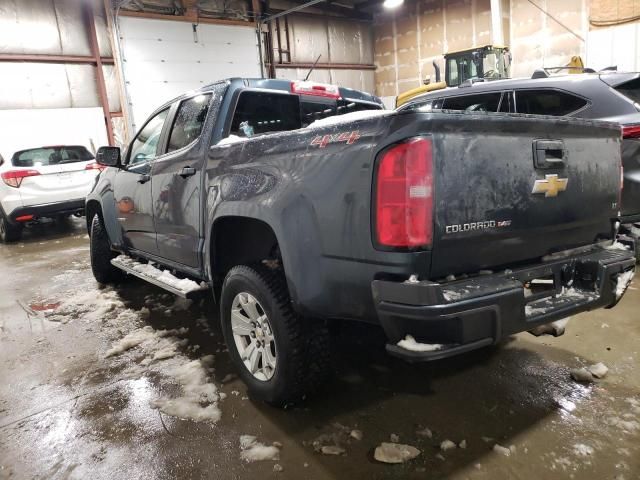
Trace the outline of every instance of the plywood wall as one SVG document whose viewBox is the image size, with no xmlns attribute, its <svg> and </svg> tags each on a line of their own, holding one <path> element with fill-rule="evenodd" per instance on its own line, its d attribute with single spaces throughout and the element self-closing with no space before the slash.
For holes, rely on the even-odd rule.
<svg viewBox="0 0 640 480">
<path fill-rule="evenodd" d="M 588 31 L 588 10 L 589 2 L 585 0 L 534 0 L 548 15 L 527 0 L 511 0 L 511 49 L 513 57 L 512 76 L 530 76 L 535 69 L 543 67 L 565 66 L 570 60 L 571 56 L 579 55 L 585 58 L 586 52 L 586 39 Z"/>
<path fill-rule="evenodd" d="M 374 28 L 374 61 L 377 67 L 375 79 L 377 95 L 392 96 L 411 88 L 419 86 L 426 75 L 434 75 L 432 61 L 436 60 L 443 67 L 442 55 L 446 52 L 491 43 L 491 23 L 490 0 L 421 0 L 413 2 L 408 2 L 399 9 L 393 12 L 384 13 L 376 17 Z"/>
<path fill-rule="evenodd" d="M 529 77 L 537 68 L 567 65 L 573 55 L 581 55 L 588 66 L 598 69 L 610 65 L 617 65 L 622 69 L 638 71 L 640 67 L 640 0 L 502 0 L 504 40 L 511 48 L 513 62 L 511 72 L 514 77 Z M 377 67 L 375 76 L 376 94 L 383 96 L 392 96 L 420 85 L 423 78 L 434 73 L 431 63 L 435 59 L 443 69 L 442 55 L 446 52 L 492 43 L 490 0 L 405 0 L 406 4 L 395 12 L 385 12 L 377 16 L 374 27 L 374 60 Z"/>
</svg>

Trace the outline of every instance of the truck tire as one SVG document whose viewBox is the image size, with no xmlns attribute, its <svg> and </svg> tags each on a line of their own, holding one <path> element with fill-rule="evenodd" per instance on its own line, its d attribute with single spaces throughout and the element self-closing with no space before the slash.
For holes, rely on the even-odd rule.
<svg viewBox="0 0 640 480">
<path fill-rule="evenodd" d="M 9 222 L 4 213 L 0 210 L 0 242 L 4 243 L 8 243 L 13 242 L 20 240 L 22 233 L 22 226 L 18 225 L 14 225 Z"/>
<path fill-rule="evenodd" d="M 283 273 L 279 270 L 273 270 L 260 265 L 251 266 L 236 266 L 229 271 L 223 283 L 221 297 L 221 318 L 223 334 L 232 360 L 240 376 L 247 386 L 252 397 L 280 407 L 285 407 L 302 400 L 322 383 L 329 371 L 330 350 L 328 330 L 324 324 L 318 321 L 302 318 L 294 312 Z"/>
<path fill-rule="evenodd" d="M 94 277 L 99 283 L 103 284 L 114 283 L 123 280 L 125 275 L 123 271 L 112 265 L 110 261 L 118 255 L 111 250 L 110 242 L 101 218 L 97 213 L 92 219 L 90 237 L 90 252 L 91 266 Z"/>
</svg>

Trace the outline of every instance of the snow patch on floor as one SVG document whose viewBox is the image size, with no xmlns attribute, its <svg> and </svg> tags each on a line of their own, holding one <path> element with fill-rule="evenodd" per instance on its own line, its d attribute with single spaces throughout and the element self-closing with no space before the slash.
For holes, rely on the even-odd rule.
<svg viewBox="0 0 640 480">
<path fill-rule="evenodd" d="M 97 324 L 110 335 L 117 331 L 122 338 L 114 341 L 109 349 L 105 352 L 104 357 L 112 359 L 134 350 L 139 359 L 141 353 L 144 358 L 126 368 L 124 375 L 132 378 L 151 373 L 159 375 L 169 383 L 175 383 L 181 388 L 177 398 L 163 397 L 151 402 L 151 406 L 158 409 L 165 414 L 195 421 L 217 422 L 222 415 L 218 405 L 223 396 L 209 377 L 214 357 L 210 355 L 194 360 L 189 359 L 182 351 L 187 348 L 188 340 L 181 338 L 189 332 L 188 328 L 184 327 L 174 329 L 158 330 L 144 323 L 151 313 L 147 306 L 135 311 L 126 305 L 114 289 L 105 289 L 89 289 L 84 292 L 72 292 L 59 301 L 59 306 L 50 312 L 45 312 L 45 318 L 56 321 L 73 319 L 81 320 L 93 325 Z M 185 300 L 179 300 L 173 305 L 177 310 L 189 308 L 192 302 Z M 173 295 L 150 299 L 149 305 L 172 299 Z"/>
<path fill-rule="evenodd" d="M 399 341 L 396 345 L 400 347 L 410 351 L 421 352 L 427 352 L 440 350 L 445 346 L 442 344 L 426 344 L 417 342 L 414 337 L 410 335 L 406 335 L 404 339 Z"/>
<path fill-rule="evenodd" d="M 391 443 L 383 442 L 375 449 L 374 456 L 375 460 L 384 463 L 394 464 L 403 463 L 413 459 L 420 455 L 421 451 L 413 446 L 396 443 Z"/>
<path fill-rule="evenodd" d="M 151 406 L 168 415 L 191 420 L 198 422 L 207 421 L 215 423 L 221 418 L 221 412 L 217 405 L 221 397 L 215 384 L 210 382 L 208 371 L 213 361 L 213 356 L 205 356 L 198 360 L 194 360 L 170 369 L 164 373 L 182 387 L 182 396 L 175 398 L 161 398 L 151 402 Z"/>
<path fill-rule="evenodd" d="M 626 420 L 620 417 L 611 417 L 606 421 L 610 425 L 618 428 L 626 433 L 633 433 L 640 430 L 640 423 L 635 420 Z"/>
<path fill-rule="evenodd" d="M 279 460 L 279 449 L 276 445 L 267 446 L 257 441 L 257 437 L 249 435 L 242 435 L 240 438 L 240 447 L 241 449 L 240 458 L 246 462 L 250 462 L 270 460 Z"/>
<path fill-rule="evenodd" d="M 594 451 L 593 447 L 583 444 L 580 443 L 573 445 L 573 450 L 576 455 L 583 457 L 591 456 L 594 452 Z"/>
</svg>

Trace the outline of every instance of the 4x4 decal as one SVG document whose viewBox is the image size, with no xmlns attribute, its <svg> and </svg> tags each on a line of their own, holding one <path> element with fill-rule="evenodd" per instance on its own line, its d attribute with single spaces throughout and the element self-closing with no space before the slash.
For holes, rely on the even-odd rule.
<svg viewBox="0 0 640 480">
<path fill-rule="evenodd" d="M 326 147 L 330 143 L 337 143 L 344 142 L 349 145 L 355 143 L 361 136 L 358 130 L 354 131 L 336 134 L 329 134 L 321 136 L 317 136 L 312 139 L 310 145 L 315 146 L 322 148 Z"/>
</svg>

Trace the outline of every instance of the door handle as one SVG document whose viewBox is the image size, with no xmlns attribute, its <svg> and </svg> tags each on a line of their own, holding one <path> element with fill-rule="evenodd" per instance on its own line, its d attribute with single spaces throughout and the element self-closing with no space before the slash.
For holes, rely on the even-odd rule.
<svg viewBox="0 0 640 480">
<path fill-rule="evenodd" d="M 192 176 L 196 174 L 196 169 L 192 167 L 183 167 L 179 174 L 182 178 L 186 178 Z"/>
<path fill-rule="evenodd" d="M 138 183 L 143 184 L 144 184 L 151 180 L 151 176 L 147 174 L 140 174 L 138 178 Z"/>
<path fill-rule="evenodd" d="M 537 140 L 533 142 L 534 167 L 541 169 L 553 169 L 564 168 L 566 161 L 566 150 L 563 141 L 559 140 Z"/>
</svg>

